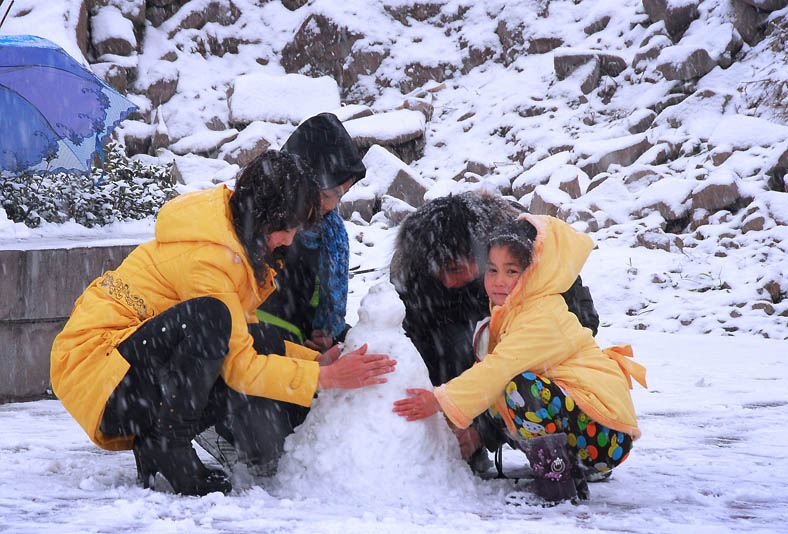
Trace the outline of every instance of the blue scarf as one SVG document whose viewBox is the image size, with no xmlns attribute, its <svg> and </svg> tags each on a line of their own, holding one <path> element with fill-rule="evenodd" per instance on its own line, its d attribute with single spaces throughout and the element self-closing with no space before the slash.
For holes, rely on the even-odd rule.
<svg viewBox="0 0 788 534">
<path fill-rule="evenodd" d="M 302 242 L 307 248 L 314 249 L 319 247 L 318 286 L 318 303 L 312 325 L 313 329 L 323 330 L 335 337 L 344 330 L 348 287 L 348 279 L 349 245 L 348 236 L 343 222 L 336 209 L 325 215 L 318 231 L 303 230 L 302 235 Z"/>
</svg>

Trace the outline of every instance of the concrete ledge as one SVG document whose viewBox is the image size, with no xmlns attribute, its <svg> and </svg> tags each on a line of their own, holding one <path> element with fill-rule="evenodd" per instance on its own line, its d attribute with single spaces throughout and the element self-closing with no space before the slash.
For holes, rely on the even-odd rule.
<svg viewBox="0 0 788 534">
<path fill-rule="evenodd" d="M 0 322 L 0 361 L 4 372 L 0 375 L 0 402 L 21 400 L 45 395 L 50 389 L 49 362 L 50 351 L 54 339 L 66 323 L 66 319 L 52 321 L 30 322 Z"/>
<path fill-rule="evenodd" d="M 46 396 L 50 388 L 49 369 L 50 351 L 54 339 L 64 326 L 73 308 L 73 304 L 90 282 L 107 270 L 116 268 L 136 245 L 34 250 L 0 250 L 0 351 L 0 402 L 13 401 Z"/>
</svg>

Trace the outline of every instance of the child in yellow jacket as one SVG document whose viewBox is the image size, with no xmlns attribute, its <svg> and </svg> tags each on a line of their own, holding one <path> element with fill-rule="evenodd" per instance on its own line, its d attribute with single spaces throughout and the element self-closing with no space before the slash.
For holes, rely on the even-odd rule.
<svg viewBox="0 0 788 534">
<path fill-rule="evenodd" d="M 575 315 L 569 312 L 561 295 L 574 282 L 593 247 L 591 239 L 557 218 L 525 214 L 516 221 L 498 229 L 490 239 L 489 260 L 484 282 L 492 307 L 489 323 L 479 328 L 476 337 L 477 363 L 461 375 L 432 391 L 416 389 L 406 390 L 412 396 L 395 402 L 394 411 L 410 420 L 417 420 L 442 411 L 454 427 L 464 430 L 477 415 L 486 410 L 506 432 L 511 442 L 526 453 L 535 476 L 535 493 L 548 501 L 560 501 L 577 497 L 588 498 L 585 473 L 605 473 L 625 460 L 635 439 L 640 435 L 630 394 L 632 377 L 645 386 L 645 369 L 631 360 L 632 352 L 629 346 L 600 349 L 589 329 L 582 327 Z"/>
</svg>

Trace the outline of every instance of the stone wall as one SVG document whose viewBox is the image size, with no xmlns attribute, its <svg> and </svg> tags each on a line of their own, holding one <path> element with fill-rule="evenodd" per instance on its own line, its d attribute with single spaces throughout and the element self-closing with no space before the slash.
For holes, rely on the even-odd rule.
<svg viewBox="0 0 788 534">
<path fill-rule="evenodd" d="M 72 310 L 74 302 L 88 284 L 106 270 L 115 268 L 135 245 L 84 247 L 65 249 L 23 250 L 0 250 L 0 348 L 0 402 L 44 397 L 50 388 L 49 369 L 50 350 L 53 340 L 65 324 Z"/>
</svg>

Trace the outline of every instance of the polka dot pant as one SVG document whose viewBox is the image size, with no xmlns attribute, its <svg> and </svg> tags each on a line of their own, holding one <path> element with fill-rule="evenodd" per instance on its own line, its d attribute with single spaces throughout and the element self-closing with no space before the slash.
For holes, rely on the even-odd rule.
<svg viewBox="0 0 788 534">
<path fill-rule="evenodd" d="M 573 399 L 565 394 L 558 386 L 548 379 L 529 372 L 525 372 L 513 378 L 506 387 L 505 396 L 508 411 L 515 425 L 518 434 L 517 439 L 527 439 L 559 432 L 567 433 L 570 453 L 576 456 L 587 471 L 605 472 L 622 463 L 627 457 L 632 447 L 632 438 L 628 434 L 611 429 L 593 420 L 576 405 Z M 489 411 L 497 423 L 506 429 L 503 419 L 494 405 Z"/>
</svg>

